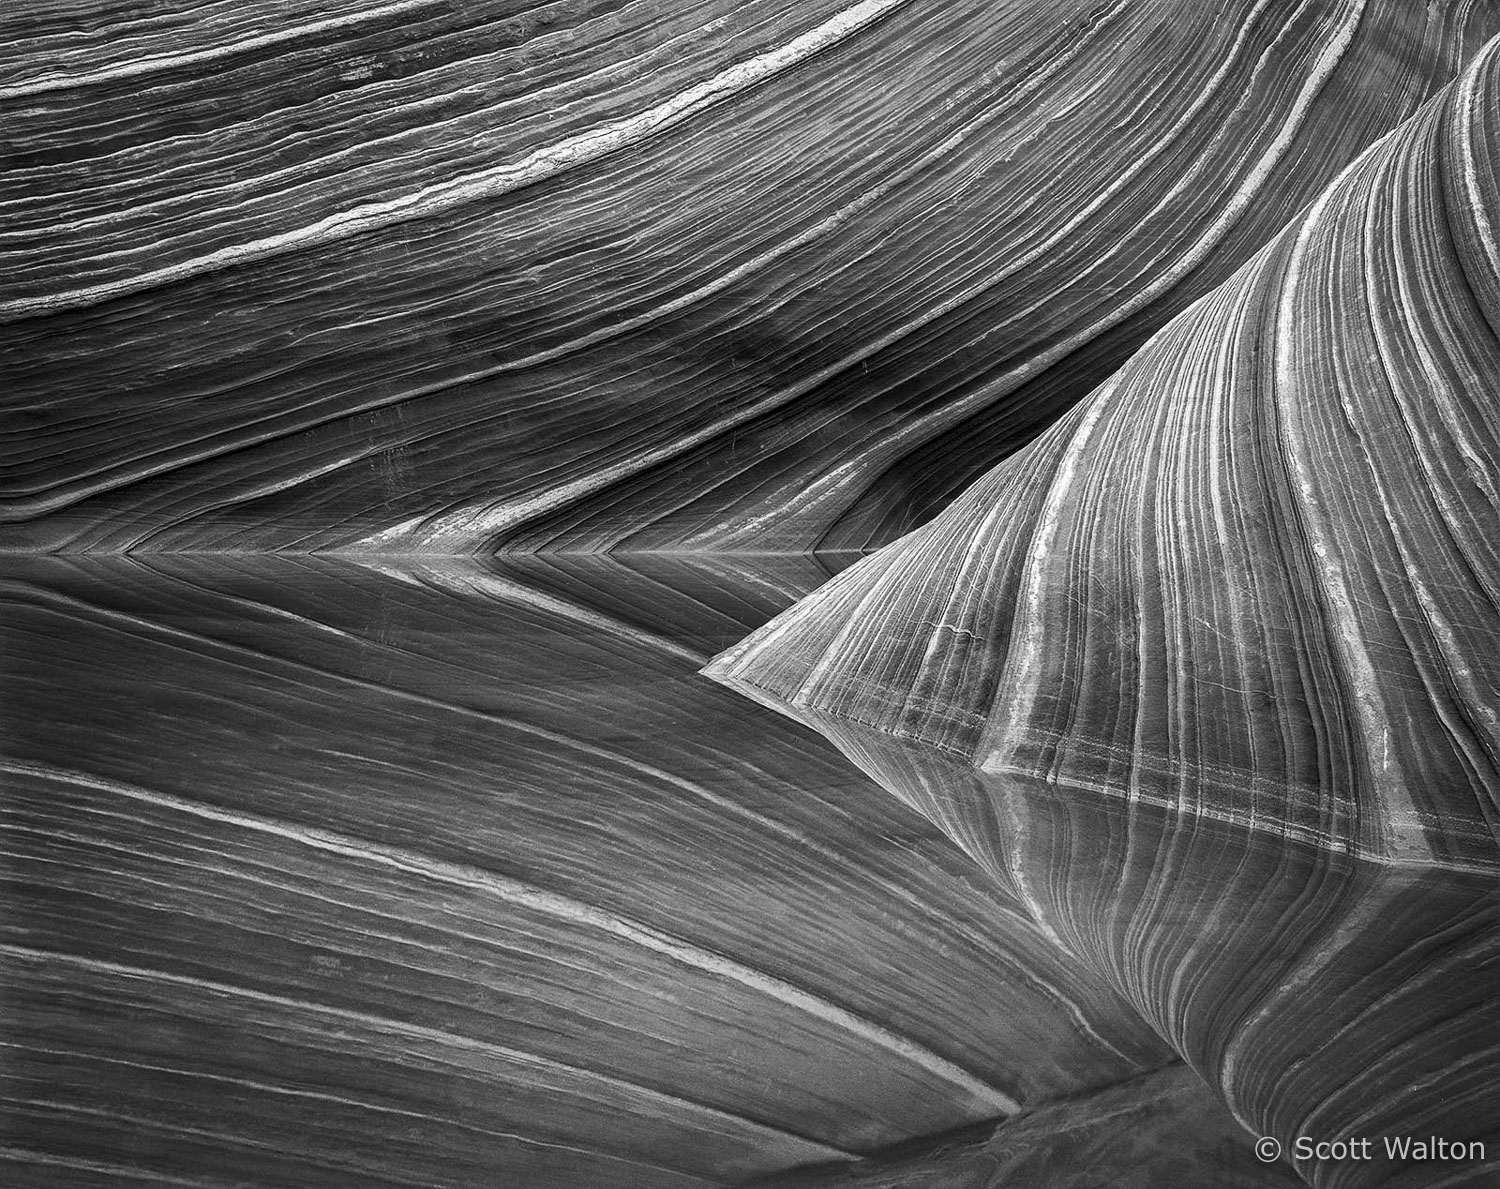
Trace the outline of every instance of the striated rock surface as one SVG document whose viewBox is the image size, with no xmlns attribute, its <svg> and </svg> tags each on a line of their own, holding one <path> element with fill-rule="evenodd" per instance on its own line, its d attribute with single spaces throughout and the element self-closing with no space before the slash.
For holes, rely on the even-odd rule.
<svg viewBox="0 0 1500 1189">
<path fill-rule="evenodd" d="M 1160 332 L 1118 374 L 1028 449 L 1001 464 L 929 526 L 854 567 L 713 663 L 709 674 L 824 731 L 860 766 L 935 821 L 1018 896 L 1061 948 L 1113 982 L 1254 1132 L 1282 1139 L 1432 1134 L 1487 1141 L 1491 1162 L 1500 1155 L 1500 1001 L 1500 561 L 1497 557 L 1500 359 L 1500 43 L 1492 43 L 1445 95 L 1363 156 L 1235 276 Z M 1318 1185 L 1456 1184 L 1485 1170 L 1309 1159 L 1298 1170 Z"/>
<path fill-rule="evenodd" d="M 938 831 L 856 773 L 823 741 L 696 676 L 707 652 L 600 611 L 478 565 L 447 563 L 392 574 L 309 559 L 41 559 L 11 559 L 0 595 L 0 663 L 6 672 L 0 810 L 5 911 L 0 921 L 0 1181 L 72 1187 L 143 1182 L 320 1186 L 705 1186 L 866 1153 L 1159 1068 L 1173 1056 L 1119 994 L 1052 945 L 1013 897 L 984 880 Z M 674 616 L 719 648 L 758 620 L 730 618 L 728 578 L 717 577 L 692 621 L 693 587 L 678 577 Z"/>
<path fill-rule="evenodd" d="M 925 521 L 992 463 L 1032 438 L 1174 314 L 1222 280 L 1364 146 L 1408 115 L 1500 26 L 1495 4 L 1393 0 L 1120 0 L 618 4 L 406 1 L 366 5 L 254 0 L 197 5 L 20 5 L 0 14 L 0 112 L 8 147 L 0 200 L 0 429 L 10 442 L 0 488 L 0 546 L 13 550 L 423 550 L 864 548 Z"/>
<path fill-rule="evenodd" d="M 730 1185 L 1171 1186 L 1477 1187 L 1500 1180 L 1500 44 L 1496 0 L 753 0 L 473 0 L 38 0 L 0 10 L 0 1002 L 0 1183 L 61 1189 L 127 1184 L 708 1189 Z M 1476 1148 L 1434 1162 L 1386 1146 L 1432 1138 Z M 1297 1140 L 1369 1142 L 1365 1157 L 1300 1152 Z M 1255 1136 L 1280 1141 L 1292 1165 L 1257 1162 Z"/>
<path fill-rule="evenodd" d="M 1233 821 L 1382 861 L 1490 867 L 1500 821 L 1495 664 L 1500 639 L 1496 379 L 1500 374 L 1500 258 L 1494 230 L 1499 219 L 1500 43 L 1494 43 L 1446 97 L 1367 154 L 1234 278 L 1156 336 L 1119 374 L 1025 452 L 996 468 L 931 525 L 846 572 L 716 662 L 711 672 L 821 725 L 846 721 L 970 762 L 987 775 L 1032 777 L 1196 812 L 1247 794 Z"/>
</svg>

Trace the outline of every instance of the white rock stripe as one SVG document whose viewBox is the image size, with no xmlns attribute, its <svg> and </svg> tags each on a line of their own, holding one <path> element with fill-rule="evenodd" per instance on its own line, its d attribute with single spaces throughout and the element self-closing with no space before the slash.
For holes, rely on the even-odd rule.
<svg viewBox="0 0 1500 1189">
<path fill-rule="evenodd" d="M 904 1059 L 963 1093 L 975 1104 L 1001 1115 L 1019 1111 L 1019 1102 L 954 1063 L 887 1028 L 780 979 L 640 923 L 571 898 L 537 888 L 506 876 L 319 829 L 293 825 L 254 815 L 217 808 L 175 796 L 44 765 L 0 759 L 0 771 L 75 784 L 150 805 L 282 838 L 314 849 L 398 870 L 436 882 L 460 887 L 623 939 L 687 965 L 753 989 Z"/>
<path fill-rule="evenodd" d="M 776 49 L 740 62 L 640 113 L 573 136 L 530 153 L 519 161 L 456 177 L 386 201 L 368 203 L 333 214 L 304 227 L 234 245 L 129 278 L 0 303 L 0 323 L 78 308 L 235 266 L 324 245 L 405 222 L 436 216 L 468 203 L 486 200 L 545 180 L 640 143 L 679 124 L 712 105 L 746 91 L 846 39 L 903 5 L 909 0 L 862 0 L 829 20 Z"/>
<path fill-rule="evenodd" d="M 126 1166 L 113 1163 L 69 1156 L 11 1145 L 0 1145 L 0 1162 L 9 1161 L 31 1165 L 47 1166 L 103 1175 L 115 1179 L 125 1179 L 149 1182 L 153 1185 L 179 1187 L 183 1189 L 241 1189 L 242 1181 L 231 1183 L 216 1179 L 177 1176 L 150 1169 Z"/>
<path fill-rule="evenodd" d="M 1353 592 L 1339 559 L 1340 547 L 1332 534 L 1309 462 L 1313 450 L 1300 429 L 1306 397 L 1293 358 L 1303 329 L 1297 318 L 1304 263 L 1309 244 L 1331 202 L 1344 199 L 1351 171 L 1371 159 L 1368 152 L 1345 170 L 1310 209 L 1292 246 L 1275 319 L 1272 348 L 1275 362 L 1274 395 L 1282 457 L 1310 561 L 1318 577 L 1317 590 L 1328 625 L 1324 634 L 1347 689 L 1346 705 L 1354 715 L 1356 736 L 1369 741 L 1370 773 L 1384 810 L 1380 820 L 1388 851 L 1393 857 L 1429 862 L 1436 858 L 1409 791 L 1412 779 L 1389 748 L 1389 739 L 1399 734 L 1382 699 L 1382 683 L 1364 643 Z"/>
<path fill-rule="evenodd" d="M 446 10 L 452 7 L 447 0 L 401 0 L 392 3 L 224 44 L 172 55 L 155 55 L 123 62 L 96 70 L 76 73 L 55 72 L 0 88 L 0 100 L 8 100 L 91 86 L 205 63 L 339 29 L 371 23 L 389 17 L 427 9 Z"/>
<path fill-rule="evenodd" d="M 430 1112 L 407 1109 L 386 1103 L 245 1078 L 213 1073 L 200 1069 L 128 1060 L 91 1051 L 51 1048 L 44 1046 L 0 1041 L 0 1049 L 12 1049 L 36 1058 L 75 1058 L 84 1055 L 91 1063 L 122 1067 L 150 1075 L 162 1074 L 230 1086 L 264 1095 L 302 1100 L 319 1104 L 332 1104 L 396 1118 L 438 1123 L 444 1127 L 542 1150 L 576 1152 L 602 1160 L 631 1166 L 658 1169 L 663 1167 L 602 1150 L 545 1140 L 517 1132 L 495 1130 Z"/>
<path fill-rule="evenodd" d="M 0 955 L 22 963 L 68 967 L 96 974 L 162 984 L 255 1002 L 302 1016 L 313 1016 L 355 1025 L 381 1034 L 395 1035 L 557 1075 L 590 1081 L 656 1103 L 675 1112 L 711 1117 L 732 1124 L 734 1128 L 781 1137 L 790 1134 L 747 1117 L 665 1093 L 637 1083 L 498 1044 L 405 1021 L 346 1008 L 259 991 L 252 988 L 145 967 L 1 942 Z M 845 1150 L 799 1136 L 795 1137 L 839 1160 L 852 1156 Z"/>
<path fill-rule="evenodd" d="M 1465 73 L 1459 86 L 1458 95 L 1459 118 L 1462 122 L 1461 146 L 1465 186 L 1470 198 L 1469 212 L 1473 217 L 1492 272 L 1500 277 L 1500 250 L 1489 214 L 1484 192 L 1479 182 L 1474 151 L 1474 128 L 1477 118 L 1480 85 L 1484 71 L 1494 68 L 1496 58 L 1500 56 L 1500 39 L 1489 43 Z"/>
<path fill-rule="evenodd" d="M 1317 99 L 1351 47 L 1369 0 L 1359 0 L 1333 35 L 1301 88 L 1283 127 L 1210 226 L 1172 264 L 1128 300 L 1114 307 L 1103 317 L 981 388 L 924 416 L 912 418 L 881 442 L 878 452 L 866 452 L 798 490 L 790 499 L 747 522 L 747 533 L 788 518 L 836 495 L 846 484 L 864 484 L 878 468 L 874 464 L 909 451 L 983 407 L 993 403 L 1160 298 L 1206 260 L 1257 197 L 1292 144 Z M 906 335 L 982 292 L 1010 272 L 952 298 L 901 329 L 892 338 Z M 1144 222 L 1168 205 L 1190 178 L 1188 174 L 1176 190 L 1139 220 Z M 1096 270 L 1116 252 L 1103 252 L 1088 271 Z M 1103 201 L 1102 195 L 1074 223 Z M 1227 72 L 1233 56 L 1229 58 L 1220 74 Z M 1173 132 L 1189 117 L 1186 113 Z"/>
</svg>

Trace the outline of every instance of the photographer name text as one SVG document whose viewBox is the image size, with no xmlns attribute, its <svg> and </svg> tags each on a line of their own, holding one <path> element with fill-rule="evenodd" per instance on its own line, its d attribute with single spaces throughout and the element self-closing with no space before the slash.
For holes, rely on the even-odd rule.
<svg viewBox="0 0 1500 1189">
<path fill-rule="evenodd" d="M 1333 1140 L 1318 1140 L 1300 1135 L 1292 1143 L 1289 1157 L 1294 1161 L 1317 1160 L 1370 1160 L 1381 1158 L 1403 1161 L 1482 1161 L 1486 1159 L 1485 1143 L 1477 1141 L 1454 1142 L 1441 1137 L 1355 1137 Z M 1256 1154 L 1266 1163 L 1282 1157 L 1283 1148 L 1280 1142 L 1270 1137 L 1264 1137 L 1255 1144 Z"/>
</svg>

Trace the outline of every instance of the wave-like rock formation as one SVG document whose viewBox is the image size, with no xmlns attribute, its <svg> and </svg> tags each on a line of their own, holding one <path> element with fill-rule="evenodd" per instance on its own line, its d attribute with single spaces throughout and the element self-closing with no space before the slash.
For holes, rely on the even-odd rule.
<svg viewBox="0 0 1500 1189">
<path fill-rule="evenodd" d="M 10 449 L 0 494 L 5 549 L 480 551 L 491 549 L 864 548 L 921 524 L 995 461 L 1030 440 L 1172 316 L 1222 280 L 1370 141 L 1409 115 L 1500 26 L 1494 3 L 1387 0 L 1026 0 L 629 3 L 258 0 L 197 5 L 26 5 L 0 15 L 0 116 L 8 146 L 0 209 L 0 355 Z"/>
<path fill-rule="evenodd" d="M 0 7 L 0 883 L 0 1181 L 26 1189 L 118 1186 L 720 1189 L 731 1184 L 1002 1189 L 1475 1186 L 1500 1175 L 1500 41 L 1500 2 L 1481 0 L 38 0 Z M 1487 1145 L 1452 1162 L 1391 1154 L 1385 1139 Z M 1370 1140 L 1367 1158 L 1298 1149 L 1298 1141 Z M 1255 1136 L 1283 1144 L 1292 1166 L 1257 1159 Z"/>
<path fill-rule="evenodd" d="M 1230 279 L 1160 331 L 1122 370 L 1030 447 L 997 467 L 932 523 L 845 572 L 711 665 L 709 674 L 819 729 L 888 788 L 936 822 L 1018 897 L 1061 949 L 1112 982 L 1256 1133 L 1280 1138 L 1427 1135 L 1486 1142 L 1492 1169 L 1500 1159 L 1500 730 L 1500 127 L 1500 42 L 1491 43 L 1439 100 L 1371 149 Z M 1364 1160 L 1306 1158 L 1296 1166 L 1315 1185 L 1446 1184 L 1459 1173 L 1384 1157 Z"/>
<path fill-rule="evenodd" d="M 993 1118 L 1161 1067 L 1175 1057 L 1117 992 L 1053 946 L 1011 894 L 986 882 L 939 832 L 858 774 L 827 743 L 696 676 L 707 656 L 684 639 L 705 631 L 719 647 L 757 623 L 706 610 L 692 621 L 693 586 L 676 582 L 677 637 L 656 633 L 477 564 L 438 563 L 393 574 L 315 559 L 39 559 L 13 560 L 0 592 L 6 703 L 0 803 L 5 909 L 0 925 L 0 1182 L 78 1188 L 144 1182 L 191 1185 L 653 1187 L 684 1189 L 870 1154 L 903 1140 Z"/>
</svg>

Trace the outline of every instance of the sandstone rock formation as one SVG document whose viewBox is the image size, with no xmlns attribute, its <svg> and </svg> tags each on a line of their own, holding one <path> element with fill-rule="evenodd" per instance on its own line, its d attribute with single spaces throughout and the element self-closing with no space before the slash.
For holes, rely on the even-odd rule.
<svg viewBox="0 0 1500 1189">
<path fill-rule="evenodd" d="M 1500 27 L 1492 2 L 1386 0 L 1148 0 L 763 2 L 479 4 L 240 1 L 198 7 L 64 4 L 1 13 L 0 115 L 9 143 L 0 250 L 0 359 L 8 394 L 3 432 L 24 435 L 0 490 L 6 547 L 74 551 L 637 549 L 799 550 L 880 545 L 919 524 L 1103 379 L 1170 316 L 1221 281 L 1373 139 L 1408 116 Z"/>
<path fill-rule="evenodd" d="M 1500 495 L 1497 485 L 1500 298 L 1500 42 L 1494 42 L 1439 100 L 1372 149 L 1225 284 L 1163 329 L 1118 374 L 1029 448 L 997 467 L 931 524 L 844 573 L 715 662 L 709 673 L 821 730 L 882 784 L 935 821 L 1020 898 L 1060 947 L 1112 981 L 1254 1132 L 1275 1137 L 1402 1134 L 1418 1118 L 1453 1139 L 1484 1140 L 1500 1154 L 1500 1003 L 1494 995 L 1500 936 Z M 1315 1185 L 1383 1184 L 1393 1161 L 1301 1163 Z"/>
<path fill-rule="evenodd" d="M 1479 1186 L 1500 1180 L 1500 466 L 1500 4 L 1493 0 L 672 0 L 35 0 L 0 12 L 0 1014 L 0 1184 L 32 1187 L 720 1189 L 734 1184 L 1001 1189 Z M 1487 1147 L 1458 1161 L 1389 1156 L 1380 1139 L 1405 1136 Z M 1294 1139 L 1375 1138 L 1372 1158 L 1297 1154 Z M 1291 1160 L 1259 1160 L 1256 1136 L 1281 1142 Z"/>
<path fill-rule="evenodd" d="M 1174 1056 L 1120 996 L 1055 949 L 1004 890 L 988 885 L 939 833 L 855 772 L 824 742 L 694 675 L 707 654 L 467 562 L 433 563 L 389 576 L 332 560 L 35 559 L 13 564 L 2 592 L 6 681 L 4 1033 L 16 1050 L 5 1062 L 5 1183 L 86 1184 L 88 1176 L 311 1185 L 387 1184 L 700 1185 L 857 1155 L 1161 1067 Z M 717 644 L 747 630 L 720 623 Z"/>
</svg>

